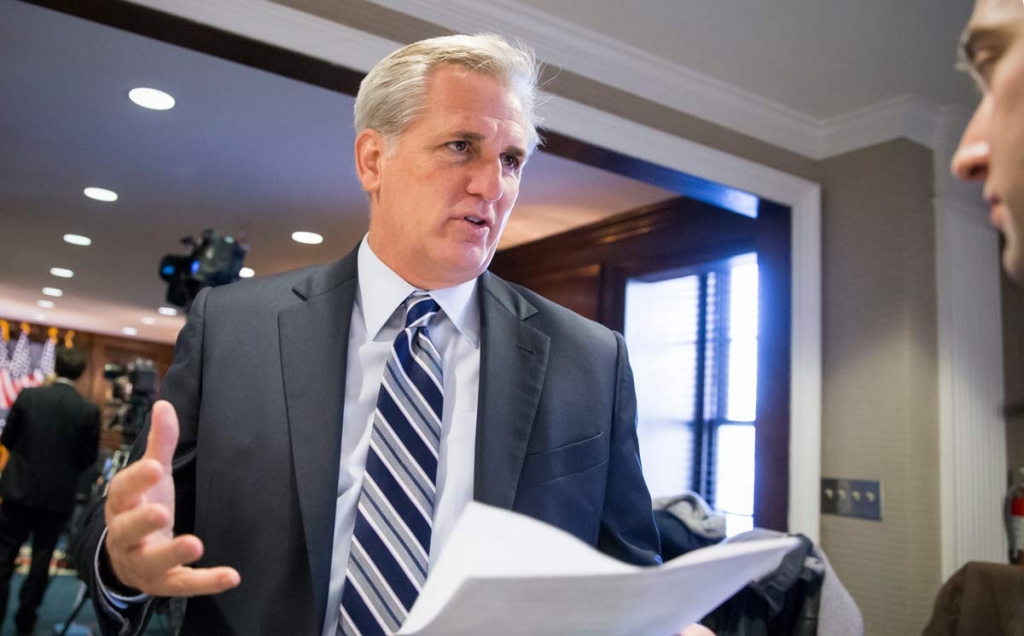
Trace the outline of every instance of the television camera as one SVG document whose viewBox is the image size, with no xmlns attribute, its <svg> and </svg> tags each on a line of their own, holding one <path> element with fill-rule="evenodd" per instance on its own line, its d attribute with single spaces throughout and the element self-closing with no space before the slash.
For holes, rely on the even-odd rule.
<svg viewBox="0 0 1024 636">
<path fill-rule="evenodd" d="M 160 262 L 160 276 L 168 285 L 166 299 L 168 303 L 188 309 L 201 289 L 205 287 L 223 285 L 237 281 L 248 247 L 245 243 L 213 229 L 203 230 L 199 240 L 189 236 L 181 239 L 181 243 L 189 250 L 189 254 L 179 255 L 167 254 Z"/>
</svg>

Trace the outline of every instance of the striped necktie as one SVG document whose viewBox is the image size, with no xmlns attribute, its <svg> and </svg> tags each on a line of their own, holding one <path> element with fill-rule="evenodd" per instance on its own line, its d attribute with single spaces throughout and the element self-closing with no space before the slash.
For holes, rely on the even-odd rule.
<svg viewBox="0 0 1024 636">
<path fill-rule="evenodd" d="M 428 335 L 428 323 L 438 311 L 438 305 L 426 292 L 416 291 L 405 302 L 405 329 L 397 336 L 385 367 L 373 420 L 371 438 L 342 599 L 338 634 L 366 636 L 395 633 L 400 628 L 426 580 L 434 506 L 436 477 L 442 418 L 443 386 L 440 358 Z"/>
</svg>

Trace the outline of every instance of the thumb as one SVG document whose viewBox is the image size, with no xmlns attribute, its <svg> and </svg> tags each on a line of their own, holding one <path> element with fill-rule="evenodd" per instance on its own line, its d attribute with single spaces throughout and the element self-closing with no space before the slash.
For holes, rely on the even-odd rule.
<svg viewBox="0 0 1024 636">
<path fill-rule="evenodd" d="M 160 400 L 155 403 L 153 407 L 146 449 L 144 457 L 159 461 L 166 471 L 170 472 L 171 464 L 178 441 L 179 431 L 178 420 L 173 406 L 165 400 Z"/>
</svg>

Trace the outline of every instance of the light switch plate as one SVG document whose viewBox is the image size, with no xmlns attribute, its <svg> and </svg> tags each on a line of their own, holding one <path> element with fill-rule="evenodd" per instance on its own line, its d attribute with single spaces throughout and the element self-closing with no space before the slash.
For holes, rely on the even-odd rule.
<svg viewBox="0 0 1024 636">
<path fill-rule="evenodd" d="M 880 481 L 830 478 L 823 478 L 821 492 L 821 513 L 826 514 L 832 514 L 882 521 L 882 491 Z"/>
</svg>

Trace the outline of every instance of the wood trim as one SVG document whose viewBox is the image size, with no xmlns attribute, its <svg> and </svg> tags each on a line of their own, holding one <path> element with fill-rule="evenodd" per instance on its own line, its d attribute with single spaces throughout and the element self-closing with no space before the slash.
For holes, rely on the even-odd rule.
<svg viewBox="0 0 1024 636">
<path fill-rule="evenodd" d="M 755 457 L 754 526 L 788 531 L 791 418 L 791 352 L 792 244 L 791 213 L 789 208 L 762 200 L 757 221 L 757 246 L 759 278 L 759 321 Z"/>
<path fill-rule="evenodd" d="M 751 218 L 725 213 L 720 209 L 698 201 L 680 197 L 629 211 L 592 224 L 553 236 L 499 251 L 492 262 L 491 270 L 515 280 L 554 270 L 577 267 L 590 262 L 602 262 L 607 266 L 619 268 L 631 276 L 713 259 L 723 243 L 735 243 L 734 253 L 745 248 L 753 252 L 755 226 Z M 712 246 L 703 239 L 708 236 L 731 237 Z M 658 257 L 655 263 L 647 265 L 654 257 Z"/>
</svg>

